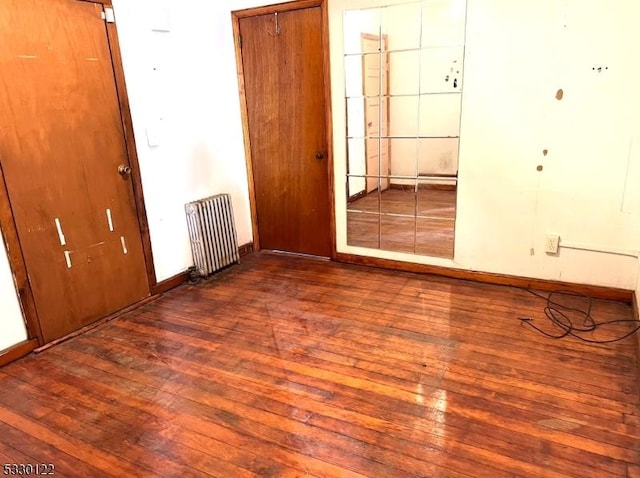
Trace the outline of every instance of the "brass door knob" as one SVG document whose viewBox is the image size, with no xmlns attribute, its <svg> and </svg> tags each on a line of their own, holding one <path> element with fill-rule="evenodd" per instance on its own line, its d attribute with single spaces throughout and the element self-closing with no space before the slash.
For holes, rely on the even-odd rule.
<svg viewBox="0 0 640 478">
<path fill-rule="evenodd" d="M 121 164 L 118 168 L 118 173 L 122 176 L 127 176 L 131 174 L 132 170 L 130 166 L 123 164 Z"/>
</svg>

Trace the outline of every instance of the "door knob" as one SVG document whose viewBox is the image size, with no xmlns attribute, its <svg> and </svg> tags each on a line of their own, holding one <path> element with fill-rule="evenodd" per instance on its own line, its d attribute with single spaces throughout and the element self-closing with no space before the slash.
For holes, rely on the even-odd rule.
<svg viewBox="0 0 640 478">
<path fill-rule="evenodd" d="M 131 167 L 124 164 L 121 164 L 118 168 L 118 172 L 121 176 L 125 176 L 130 175 L 132 171 Z"/>
<path fill-rule="evenodd" d="M 315 157 L 317 160 L 321 160 L 324 159 L 325 156 L 323 152 L 317 152 L 315 156 Z"/>
</svg>

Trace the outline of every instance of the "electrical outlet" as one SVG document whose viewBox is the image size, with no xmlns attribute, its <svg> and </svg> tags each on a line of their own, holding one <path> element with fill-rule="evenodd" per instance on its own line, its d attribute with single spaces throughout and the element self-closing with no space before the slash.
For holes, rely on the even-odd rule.
<svg viewBox="0 0 640 478">
<path fill-rule="evenodd" d="M 560 238 L 560 236 L 556 234 L 547 234 L 545 237 L 545 252 L 548 254 L 558 254 Z"/>
</svg>

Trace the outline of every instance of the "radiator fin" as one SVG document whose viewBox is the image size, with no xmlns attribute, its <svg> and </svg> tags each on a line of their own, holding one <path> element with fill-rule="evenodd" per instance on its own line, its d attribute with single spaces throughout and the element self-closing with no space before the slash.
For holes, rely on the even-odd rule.
<svg viewBox="0 0 640 478">
<path fill-rule="evenodd" d="M 239 262 L 239 254 L 231 198 L 230 194 L 219 194 L 186 204 L 185 209 L 192 251 L 194 263 L 199 276 L 207 276 L 229 265 Z"/>
</svg>

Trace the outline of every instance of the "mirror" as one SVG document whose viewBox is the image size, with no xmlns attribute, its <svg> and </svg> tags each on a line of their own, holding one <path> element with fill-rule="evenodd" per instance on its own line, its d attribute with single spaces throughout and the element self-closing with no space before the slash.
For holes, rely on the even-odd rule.
<svg viewBox="0 0 640 478">
<path fill-rule="evenodd" d="M 344 57 L 347 118 L 347 245 L 426 255 L 453 258 L 459 139 L 463 74 L 465 16 L 465 0 L 426 0 L 371 8 L 344 11 Z"/>
</svg>

